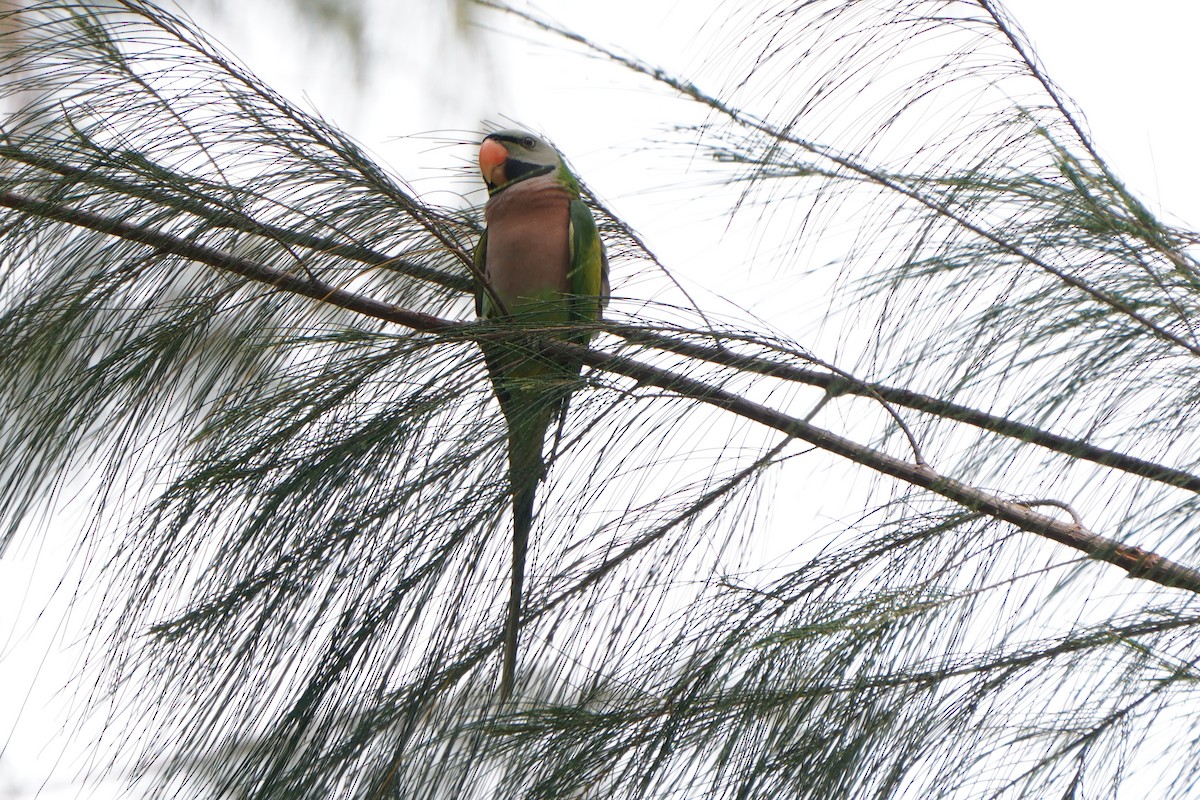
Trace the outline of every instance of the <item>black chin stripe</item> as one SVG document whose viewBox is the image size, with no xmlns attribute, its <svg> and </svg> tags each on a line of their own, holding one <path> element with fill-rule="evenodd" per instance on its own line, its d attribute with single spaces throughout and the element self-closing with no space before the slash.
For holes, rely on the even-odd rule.
<svg viewBox="0 0 1200 800">
<path fill-rule="evenodd" d="M 505 175 L 510 184 L 530 177 L 551 173 L 555 167 L 542 164 L 535 164 L 510 158 L 504 163 Z"/>
</svg>

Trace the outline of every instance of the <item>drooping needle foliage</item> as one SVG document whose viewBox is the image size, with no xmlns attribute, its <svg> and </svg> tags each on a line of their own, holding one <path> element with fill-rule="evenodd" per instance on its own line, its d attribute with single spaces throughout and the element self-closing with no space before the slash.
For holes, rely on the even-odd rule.
<svg viewBox="0 0 1200 800">
<path fill-rule="evenodd" d="M 88 680 L 118 754 L 106 768 L 138 778 L 153 796 L 266 798 L 619 797 L 1182 797 L 1200 776 L 1196 713 L 1200 469 L 1196 235 L 1157 220 L 1097 155 L 1076 112 L 1040 69 L 1016 25 L 990 0 L 819 0 L 732 9 L 699 75 L 678 76 L 499 2 L 481 10 L 576 57 L 600 58 L 639 87 L 698 106 L 704 122 L 677 126 L 656 147 L 703 173 L 724 227 L 746 238 L 745 261 L 721 266 L 726 281 L 746 280 L 761 254 L 824 308 L 818 318 L 711 311 L 694 304 L 631 228 L 592 199 L 612 261 L 614 299 L 589 352 L 547 331 L 472 321 L 471 251 L 480 233 L 478 208 L 435 205 L 372 160 L 349 135 L 275 94 L 185 19 L 147 2 L 80 3 L 54 0 L 5 11 L 0 29 L 0 446 L 0 518 L 5 541 L 35 534 L 70 498 L 86 498 L 87 608 L 97 608 Z M 509 551 L 504 431 L 476 342 L 514 336 L 583 360 L 586 380 L 554 445 L 531 544 L 521 642 L 528 675 L 505 706 L 495 693 Z M 863 475 L 842 518 L 818 524 L 804 510 L 829 473 Z"/>
</svg>

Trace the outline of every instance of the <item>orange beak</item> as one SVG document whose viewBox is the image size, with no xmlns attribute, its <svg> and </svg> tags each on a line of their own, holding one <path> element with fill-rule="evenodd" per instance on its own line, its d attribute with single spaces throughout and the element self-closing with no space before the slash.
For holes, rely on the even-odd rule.
<svg viewBox="0 0 1200 800">
<path fill-rule="evenodd" d="M 499 142 L 493 139 L 484 139 L 480 147 L 479 156 L 480 168 L 485 181 L 490 186 L 499 186 L 507 181 L 504 165 L 508 158 L 508 153 L 505 147 Z"/>
</svg>

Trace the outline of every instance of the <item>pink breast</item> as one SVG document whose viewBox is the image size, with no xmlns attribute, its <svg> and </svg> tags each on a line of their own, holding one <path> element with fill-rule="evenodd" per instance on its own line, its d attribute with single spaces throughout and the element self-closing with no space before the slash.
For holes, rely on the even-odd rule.
<svg viewBox="0 0 1200 800">
<path fill-rule="evenodd" d="M 510 311 L 524 299 L 545 299 L 553 293 L 569 293 L 568 273 L 569 257 L 569 194 L 555 183 L 539 178 L 514 185 L 489 200 L 485 213 L 488 230 L 486 261 L 488 278 L 496 292 Z"/>
</svg>

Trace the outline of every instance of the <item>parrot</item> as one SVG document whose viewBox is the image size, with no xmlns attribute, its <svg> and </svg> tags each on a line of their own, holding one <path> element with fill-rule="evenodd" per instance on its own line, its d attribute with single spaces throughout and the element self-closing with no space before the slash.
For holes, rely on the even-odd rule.
<svg viewBox="0 0 1200 800">
<path fill-rule="evenodd" d="M 546 333 L 556 329 L 564 340 L 587 346 L 609 297 L 608 260 L 594 217 L 581 198 L 580 184 L 555 148 L 531 132 L 509 129 L 486 134 L 479 146 L 478 162 L 489 195 L 484 208 L 484 229 L 473 255 L 476 282 L 475 309 L 480 320 L 510 322 Z M 500 699 L 509 700 L 515 679 L 525 566 L 537 487 L 545 474 L 543 451 L 547 431 L 557 418 L 562 425 L 570 392 L 576 386 L 583 365 L 576 360 L 537 351 L 536 343 L 509 339 L 480 341 L 485 363 L 507 427 L 508 475 L 513 524 L 510 590 L 504 631 Z"/>
</svg>

